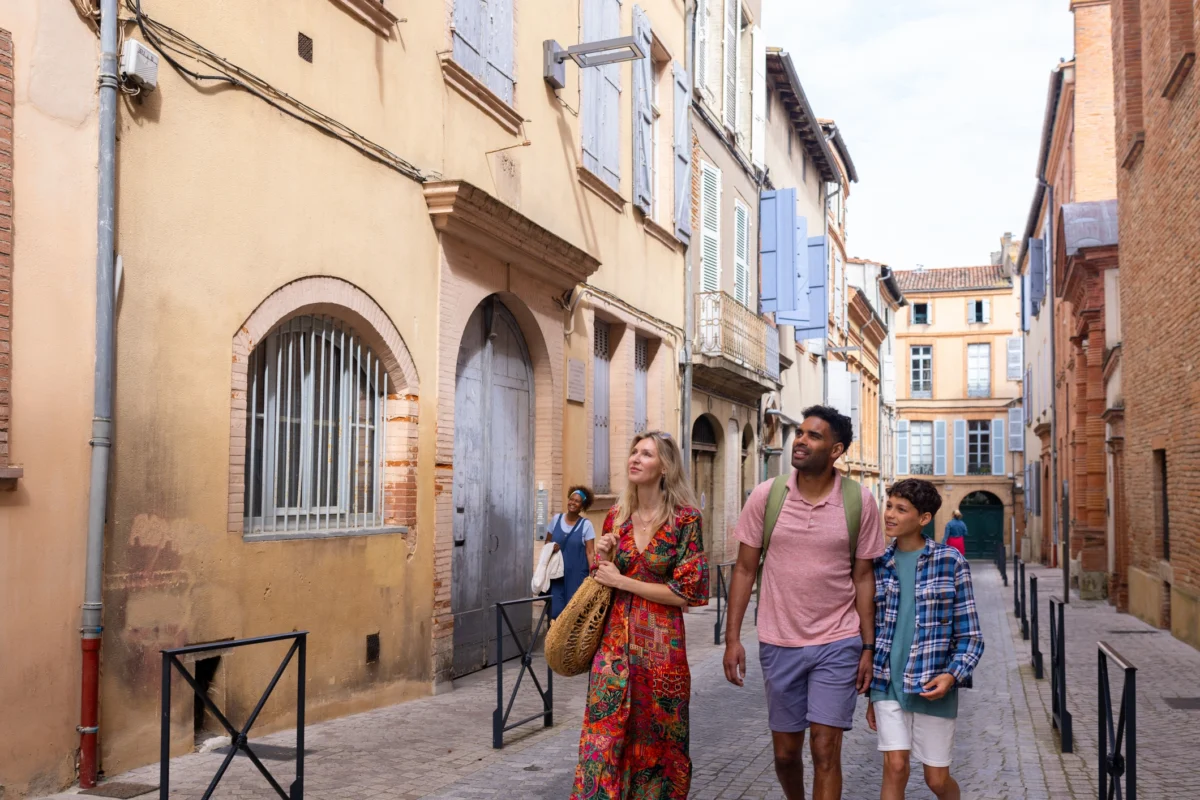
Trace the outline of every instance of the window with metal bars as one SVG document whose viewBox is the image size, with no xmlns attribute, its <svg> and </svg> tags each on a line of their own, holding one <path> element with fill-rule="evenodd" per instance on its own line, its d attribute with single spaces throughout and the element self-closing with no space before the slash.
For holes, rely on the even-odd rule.
<svg viewBox="0 0 1200 800">
<path fill-rule="evenodd" d="M 386 435 L 385 407 L 389 376 L 376 355 L 353 330 L 336 319 L 306 315 L 292 319 L 278 326 L 252 351 L 248 368 L 247 441 L 244 532 L 248 535 L 364 530 L 384 527 L 385 496 L 381 463 Z"/>
</svg>

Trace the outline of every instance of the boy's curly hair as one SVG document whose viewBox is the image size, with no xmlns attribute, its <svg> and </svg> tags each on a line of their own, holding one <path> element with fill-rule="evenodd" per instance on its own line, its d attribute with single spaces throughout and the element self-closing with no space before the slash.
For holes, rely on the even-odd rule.
<svg viewBox="0 0 1200 800">
<path fill-rule="evenodd" d="M 894 484 L 888 489 L 887 496 L 905 499 L 912 504 L 919 514 L 929 513 L 934 516 L 942 505 L 942 497 L 934 485 L 928 481 L 917 479 L 905 479 Z"/>
</svg>

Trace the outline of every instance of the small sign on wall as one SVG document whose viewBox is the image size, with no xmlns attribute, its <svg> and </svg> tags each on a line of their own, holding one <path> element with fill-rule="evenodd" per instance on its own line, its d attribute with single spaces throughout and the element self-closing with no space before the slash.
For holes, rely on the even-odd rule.
<svg viewBox="0 0 1200 800">
<path fill-rule="evenodd" d="M 567 397 L 568 402 L 582 404 L 586 403 L 586 369 L 585 364 L 581 359 L 568 359 L 568 374 Z"/>
<path fill-rule="evenodd" d="M 539 483 L 536 494 L 535 511 L 535 536 L 536 540 L 540 541 L 545 539 L 548 522 L 548 492 L 544 487 L 544 483 Z"/>
</svg>

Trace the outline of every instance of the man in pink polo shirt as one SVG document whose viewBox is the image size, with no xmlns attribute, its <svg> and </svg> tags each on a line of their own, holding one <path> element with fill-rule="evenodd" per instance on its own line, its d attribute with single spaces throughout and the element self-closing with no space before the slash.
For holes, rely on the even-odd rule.
<svg viewBox="0 0 1200 800">
<path fill-rule="evenodd" d="M 885 544 L 877 504 L 870 492 L 863 487 L 858 543 L 853 560 L 837 461 L 853 442 L 852 420 L 829 407 L 817 406 L 807 409 L 792 449 L 792 474 L 787 495 L 774 528 L 763 567 L 758 614 L 759 655 L 765 684 L 777 775 L 788 800 L 804 799 L 802 751 L 805 730 L 810 729 L 814 769 L 813 800 L 839 800 L 842 791 L 841 746 L 844 731 L 852 727 L 857 697 L 869 689 L 874 643 L 874 592 L 873 559 L 884 554 Z M 724 667 L 728 681 L 742 687 L 747 655 L 741 641 L 741 627 L 759 567 L 766 507 L 773 480 L 757 486 L 747 501 L 733 536 L 741 543 L 730 587 Z"/>
</svg>

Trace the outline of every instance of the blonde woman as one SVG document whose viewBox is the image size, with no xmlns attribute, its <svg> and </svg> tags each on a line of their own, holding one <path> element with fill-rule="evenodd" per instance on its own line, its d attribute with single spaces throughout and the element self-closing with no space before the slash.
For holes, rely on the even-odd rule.
<svg viewBox="0 0 1200 800">
<path fill-rule="evenodd" d="M 683 607 L 707 604 L 709 567 L 703 550 L 701 519 L 684 471 L 680 449 L 668 433 L 650 432 L 635 437 L 628 459 L 628 482 L 618 502 L 607 515 L 596 550 L 598 563 L 592 576 L 599 582 L 614 589 L 613 603 L 592 668 L 572 800 L 686 800 L 690 788 L 689 725 L 690 673 L 686 655 Z"/>
</svg>

